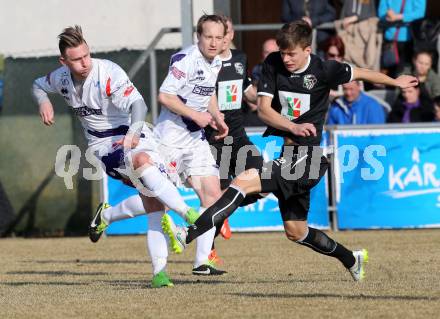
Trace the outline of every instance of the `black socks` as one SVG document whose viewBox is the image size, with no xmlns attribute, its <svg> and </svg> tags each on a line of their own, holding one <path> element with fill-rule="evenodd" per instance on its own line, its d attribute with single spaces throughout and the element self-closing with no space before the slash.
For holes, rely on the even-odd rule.
<svg viewBox="0 0 440 319">
<path fill-rule="evenodd" d="M 241 191 L 233 186 L 230 186 L 220 198 L 210 207 L 206 209 L 200 217 L 196 220 L 195 224 L 188 227 L 188 231 L 186 240 L 187 244 L 213 227 L 220 228 L 222 225 L 225 219 L 229 217 L 239 206 L 245 197 Z"/>
<path fill-rule="evenodd" d="M 317 252 L 322 254 L 334 257 L 341 261 L 346 268 L 350 268 L 354 265 L 355 261 L 352 251 L 349 250 L 329 237 L 323 232 L 317 229 L 309 227 L 308 230 L 308 235 L 301 241 L 297 241 L 297 243 L 302 245 L 307 246 Z"/>
</svg>

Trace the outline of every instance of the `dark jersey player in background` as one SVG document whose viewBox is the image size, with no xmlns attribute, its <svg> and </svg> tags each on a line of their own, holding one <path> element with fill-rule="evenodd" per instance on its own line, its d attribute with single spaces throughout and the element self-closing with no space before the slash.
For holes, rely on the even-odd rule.
<svg viewBox="0 0 440 319">
<path fill-rule="evenodd" d="M 295 21 L 283 26 L 276 38 L 281 52 L 272 53 L 264 62 L 263 71 L 258 90 L 259 99 L 258 104 L 259 117 L 270 126 L 265 134 L 284 136 L 284 148 L 282 156 L 264 166 L 260 173 L 253 169 L 244 172 L 234 179 L 231 185 L 214 205 L 207 209 L 194 225 L 187 228 L 175 228 L 171 240 L 178 241 L 183 247 L 205 231 L 222 223 L 224 219 L 230 216 L 248 194 L 263 192 L 272 192 L 277 196 L 287 238 L 322 254 L 337 258 L 349 271 L 355 281 L 362 281 L 365 275 L 364 268 L 369 256 L 366 249 L 355 251 L 349 250 L 329 237 L 323 232 L 308 226 L 307 221 L 310 199 L 310 191 L 325 173 L 328 164 L 319 145 L 323 125 L 328 106 L 329 91 L 332 85 L 346 83 L 352 80 L 363 80 L 403 88 L 417 85 L 417 78 L 406 75 L 393 79 L 383 74 L 365 69 L 355 68 L 347 64 L 334 61 L 323 61 L 311 53 L 311 41 L 312 29 L 305 21 Z"/>
<path fill-rule="evenodd" d="M 230 48 L 234 35 L 234 31 L 232 22 L 229 17 L 225 17 L 227 24 L 227 33 L 224 39 L 224 45 L 222 50 L 219 55 L 222 61 L 222 67 L 218 75 L 216 87 L 217 91 L 218 108 L 224 116 L 224 120 L 229 128 L 229 136 L 222 140 L 215 140 L 216 131 L 208 125 L 205 129 L 206 136 L 211 146 L 215 148 L 214 153 L 214 157 L 220 169 L 220 184 L 222 190 L 227 188 L 230 184 L 233 178 L 247 169 L 254 168 L 258 170 L 263 166 L 263 159 L 257 148 L 249 139 L 244 128 L 244 107 L 243 100 L 256 102 L 257 94 L 256 89 L 247 75 L 247 58 L 245 53 Z M 217 227 L 216 237 L 220 232 L 225 239 L 229 239 L 231 235 L 230 229 L 226 219 L 222 227 Z M 221 263 L 217 255 L 213 243 L 213 247 L 209 257 L 210 261 Z"/>
</svg>

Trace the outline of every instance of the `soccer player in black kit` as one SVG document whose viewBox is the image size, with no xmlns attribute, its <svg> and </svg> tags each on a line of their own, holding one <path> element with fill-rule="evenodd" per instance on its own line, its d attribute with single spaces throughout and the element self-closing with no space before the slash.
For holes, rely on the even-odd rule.
<svg viewBox="0 0 440 319">
<path fill-rule="evenodd" d="M 355 251 L 349 250 L 329 237 L 323 232 L 308 226 L 307 221 L 310 199 L 310 191 L 319 181 L 328 167 L 328 163 L 319 145 L 326 113 L 328 108 L 328 97 L 331 86 L 357 80 L 361 80 L 403 88 L 414 86 L 418 83 L 415 77 L 404 75 L 394 79 L 378 72 L 353 67 L 348 64 L 335 61 L 324 61 L 311 53 L 311 43 L 312 29 L 305 21 L 295 21 L 284 25 L 277 35 L 277 43 L 281 51 L 270 54 L 264 62 L 262 76 L 258 89 L 258 110 L 260 118 L 269 125 L 265 135 L 284 136 L 284 149 L 281 157 L 265 165 L 261 171 L 251 169 L 244 172 L 234 179 L 230 186 L 216 203 L 207 209 L 194 225 L 186 228 L 167 225 L 173 229 L 172 240 L 177 241 L 183 247 L 212 227 L 220 225 L 224 219 L 231 215 L 249 193 L 270 192 L 277 196 L 287 238 L 297 243 L 310 248 L 319 253 L 337 258 L 350 273 L 355 281 L 362 281 L 365 276 L 365 264 L 368 260 L 368 254 L 366 249 Z"/>
<path fill-rule="evenodd" d="M 244 128 L 244 120 L 243 99 L 256 103 L 257 94 L 256 90 L 247 74 L 247 58 L 244 52 L 230 48 L 234 35 L 233 23 L 229 17 L 225 17 L 227 24 L 227 31 L 224 41 L 224 46 L 220 56 L 222 60 L 222 67 L 218 75 L 216 87 L 217 93 L 218 108 L 224 115 L 224 120 L 229 128 L 229 136 L 222 140 L 215 139 L 216 131 L 208 125 L 205 129 L 205 133 L 210 145 L 214 147 L 216 162 L 220 169 L 220 184 L 222 190 L 226 189 L 230 184 L 233 178 L 247 169 L 254 168 L 258 170 L 262 167 L 264 162 L 262 157 L 255 145 L 249 139 Z M 217 228 L 216 237 L 220 232 L 224 238 L 229 239 L 231 235 L 229 226 L 226 219 L 223 225 Z M 215 251 L 214 244 L 209 258 L 211 262 L 222 262 Z"/>
</svg>

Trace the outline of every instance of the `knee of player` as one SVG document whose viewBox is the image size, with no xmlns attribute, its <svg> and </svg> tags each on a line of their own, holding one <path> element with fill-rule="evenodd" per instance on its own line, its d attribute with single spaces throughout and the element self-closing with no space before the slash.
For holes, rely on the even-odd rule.
<svg viewBox="0 0 440 319">
<path fill-rule="evenodd" d="M 285 234 L 288 239 L 296 242 L 303 239 L 305 234 L 305 232 L 302 228 L 290 225 L 289 226 L 285 226 Z"/>
<path fill-rule="evenodd" d="M 147 166 L 151 165 L 151 160 L 149 156 L 147 154 L 143 153 L 137 153 L 133 155 L 133 163 L 134 169 L 137 169 L 145 165 L 147 165 Z"/>
<path fill-rule="evenodd" d="M 255 169 L 250 169 L 241 173 L 233 180 L 231 184 L 236 186 L 240 188 L 241 190 L 247 194 L 258 192 L 261 190 L 261 184 L 260 177 L 257 170 Z"/>
</svg>

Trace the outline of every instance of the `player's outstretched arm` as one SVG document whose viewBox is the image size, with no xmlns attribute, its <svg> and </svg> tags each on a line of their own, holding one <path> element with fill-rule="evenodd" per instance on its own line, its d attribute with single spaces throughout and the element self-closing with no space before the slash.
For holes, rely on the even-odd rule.
<svg viewBox="0 0 440 319">
<path fill-rule="evenodd" d="M 207 112 L 199 112 L 192 109 L 186 106 L 176 95 L 163 92 L 159 92 L 158 101 L 165 107 L 171 111 L 182 116 L 192 119 L 198 125 L 203 128 L 207 126 L 212 120 L 212 116 Z"/>
<path fill-rule="evenodd" d="M 52 103 L 51 103 L 47 94 L 35 81 L 32 87 L 32 95 L 34 99 L 39 106 L 39 113 L 42 121 L 45 125 L 49 126 L 55 123 L 54 115 L 54 111 Z"/>
<path fill-rule="evenodd" d="M 353 80 L 361 80 L 371 82 L 371 83 L 382 84 L 389 86 L 393 86 L 401 88 L 406 88 L 415 86 L 419 83 L 416 77 L 408 75 L 402 75 L 395 79 L 392 78 L 382 73 L 376 71 L 360 68 L 353 68 Z"/>
</svg>

